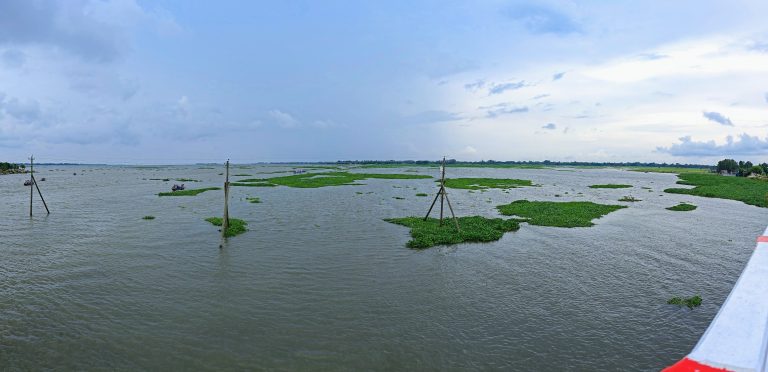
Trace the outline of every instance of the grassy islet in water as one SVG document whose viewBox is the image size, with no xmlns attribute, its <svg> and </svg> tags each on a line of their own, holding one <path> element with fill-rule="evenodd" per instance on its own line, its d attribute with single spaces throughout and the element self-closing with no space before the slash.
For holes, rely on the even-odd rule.
<svg viewBox="0 0 768 372">
<path fill-rule="evenodd" d="M 597 184 L 595 185 L 590 185 L 589 188 L 598 189 L 612 189 L 629 188 L 633 187 L 632 185 L 618 184 Z"/>
<path fill-rule="evenodd" d="M 678 188 L 673 188 L 665 189 L 663 192 L 679 194 L 685 194 L 705 197 L 727 199 L 740 201 L 750 205 L 762 207 L 768 207 L 768 182 L 762 180 L 743 177 L 723 176 L 712 174 L 683 173 L 678 175 L 680 179 L 677 183 L 683 185 L 690 185 L 696 187 L 690 189 Z"/>
<path fill-rule="evenodd" d="M 700 306 L 702 302 L 702 298 L 698 295 L 693 296 L 685 298 L 678 297 L 674 297 L 668 300 L 667 304 L 677 305 L 681 307 L 686 305 L 690 309 Z"/>
<path fill-rule="evenodd" d="M 453 178 L 445 180 L 445 186 L 449 188 L 460 189 L 477 190 L 493 188 L 500 189 L 506 189 L 527 186 L 533 186 L 532 181 L 529 180 L 513 179 L 481 178 Z"/>
<path fill-rule="evenodd" d="M 433 218 L 424 219 L 419 217 L 391 218 L 384 221 L 396 224 L 411 227 L 411 239 L 407 244 L 408 248 L 423 249 L 438 245 L 446 245 L 467 242 L 486 242 L 495 241 L 501 238 L 505 232 L 519 230 L 519 221 L 514 219 L 488 218 L 477 216 L 470 217 L 459 217 L 460 230 L 456 230 L 453 219 L 447 218 L 443 220 L 443 226 L 439 225 L 439 219 Z"/>
<path fill-rule="evenodd" d="M 516 216 L 526 218 L 528 223 L 534 225 L 560 227 L 588 227 L 593 226 L 592 220 L 597 219 L 612 212 L 627 207 L 619 205 L 605 205 L 589 202 L 560 202 L 538 201 L 518 200 L 509 204 L 497 206 L 501 214 L 509 216 Z"/>
<path fill-rule="evenodd" d="M 220 190 L 220 187 L 209 187 L 207 188 L 193 189 L 183 190 L 172 192 L 163 192 L 157 194 L 160 196 L 194 196 L 203 192 L 207 191 L 216 190 Z"/>
<path fill-rule="evenodd" d="M 697 209 L 697 206 L 695 205 L 690 204 L 686 203 L 680 203 L 680 204 L 670 207 L 666 208 L 667 210 L 674 211 L 691 211 Z"/>
<path fill-rule="evenodd" d="M 234 218 L 229 218 L 229 225 L 224 235 L 227 237 L 235 236 L 243 233 L 247 231 L 246 224 L 248 223 L 243 220 Z M 223 222 L 223 219 L 219 217 L 210 217 L 205 219 L 208 222 L 216 226 L 222 226 Z"/>
</svg>

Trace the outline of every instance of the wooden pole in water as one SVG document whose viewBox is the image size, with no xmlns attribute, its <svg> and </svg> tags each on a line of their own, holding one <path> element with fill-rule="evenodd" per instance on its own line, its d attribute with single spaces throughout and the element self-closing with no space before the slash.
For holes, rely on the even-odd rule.
<svg viewBox="0 0 768 372">
<path fill-rule="evenodd" d="M 440 218 L 439 225 L 442 226 L 443 222 L 444 208 L 445 190 L 444 186 L 445 172 L 445 158 L 444 156 L 441 166 L 440 192 L 440 199 L 441 203 L 440 208 Z"/>
<path fill-rule="evenodd" d="M 33 191 L 32 185 L 30 185 L 30 195 L 29 212 L 29 216 L 32 217 L 32 213 L 33 193 L 34 189 Z M 30 181 L 33 182 L 35 181 L 31 181 L 33 176 L 33 162 L 34 158 L 32 154 L 29 159 L 30 159 Z"/>
<path fill-rule="evenodd" d="M 33 184 L 37 190 L 40 197 L 48 214 L 50 214 L 50 212 L 39 188 L 35 178 L 33 177 L 35 176 L 31 176 L 31 177 Z"/>
<path fill-rule="evenodd" d="M 226 173 L 224 187 L 225 202 L 224 205 L 224 214 L 222 224 L 222 237 L 225 237 L 229 225 L 228 204 L 229 180 L 229 158 L 226 163 Z"/>
</svg>

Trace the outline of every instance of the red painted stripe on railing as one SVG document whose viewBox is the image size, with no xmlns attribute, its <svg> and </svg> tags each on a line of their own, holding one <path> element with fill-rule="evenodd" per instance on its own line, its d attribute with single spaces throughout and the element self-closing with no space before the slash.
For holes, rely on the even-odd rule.
<svg viewBox="0 0 768 372">
<path fill-rule="evenodd" d="M 662 372 L 717 372 L 730 371 L 723 368 L 718 368 L 709 366 L 698 362 L 687 357 L 679 361 L 673 365 L 662 370 Z"/>
<path fill-rule="evenodd" d="M 768 242 L 768 236 L 760 236 L 757 238 L 757 242 L 759 243 L 764 242 Z"/>
</svg>

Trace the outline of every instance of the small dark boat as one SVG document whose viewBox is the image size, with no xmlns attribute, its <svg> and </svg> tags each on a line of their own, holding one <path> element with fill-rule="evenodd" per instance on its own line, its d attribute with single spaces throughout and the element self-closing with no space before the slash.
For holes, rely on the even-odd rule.
<svg viewBox="0 0 768 372">
<path fill-rule="evenodd" d="M 33 181 L 31 180 L 25 180 L 24 185 L 25 186 L 31 186 L 33 185 Z"/>
<path fill-rule="evenodd" d="M 179 185 L 175 184 L 172 187 L 172 192 L 179 191 L 185 190 L 185 185 L 183 184 Z"/>
<path fill-rule="evenodd" d="M 41 181 L 46 181 L 46 179 L 44 176 L 43 179 L 42 177 L 40 181 L 43 182 Z"/>
</svg>

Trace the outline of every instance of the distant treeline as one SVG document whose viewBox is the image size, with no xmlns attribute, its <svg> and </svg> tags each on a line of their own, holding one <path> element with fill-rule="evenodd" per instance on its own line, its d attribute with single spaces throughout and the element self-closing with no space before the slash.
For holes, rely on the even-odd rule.
<svg viewBox="0 0 768 372">
<path fill-rule="evenodd" d="M 25 165 L 6 162 L 0 162 L 0 173 L 17 173 L 22 171 L 25 169 Z"/>
<path fill-rule="evenodd" d="M 756 165 L 749 161 L 736 161 L 733 159 L 724 159 L 719 161 L 716 167 L 717 172 L 722 173 L 735 174 L 736 176 L 745 177 L 752 175 L 764 175 L 768 174 L 768 163 L 764 163 Z"/>
<path fill-rule="evenodd" d="M 713 168 L 712 166 L 696 164 L 664 163 L 630 162 L 589 162 L 571 161 L 567 162 L 546 160 L 542 161 L 505 161 L 485 160 L 476 162 L 458 161 L 455 159 L 446 159 L 446 164 L 451 165 L 489 165 L 532 166 L 579 166 L 602 167 L 664 167 L 685 168 L 708 169 Z M 440 164 L 441 161 L 419 160 L 346 160 L 344 161 L 337 161 L 337 164 L 357 164 L 364 165 L 368 164 L 383 165 L 410 164 L 417 165 L 433 165 Z"/>
</svg>

